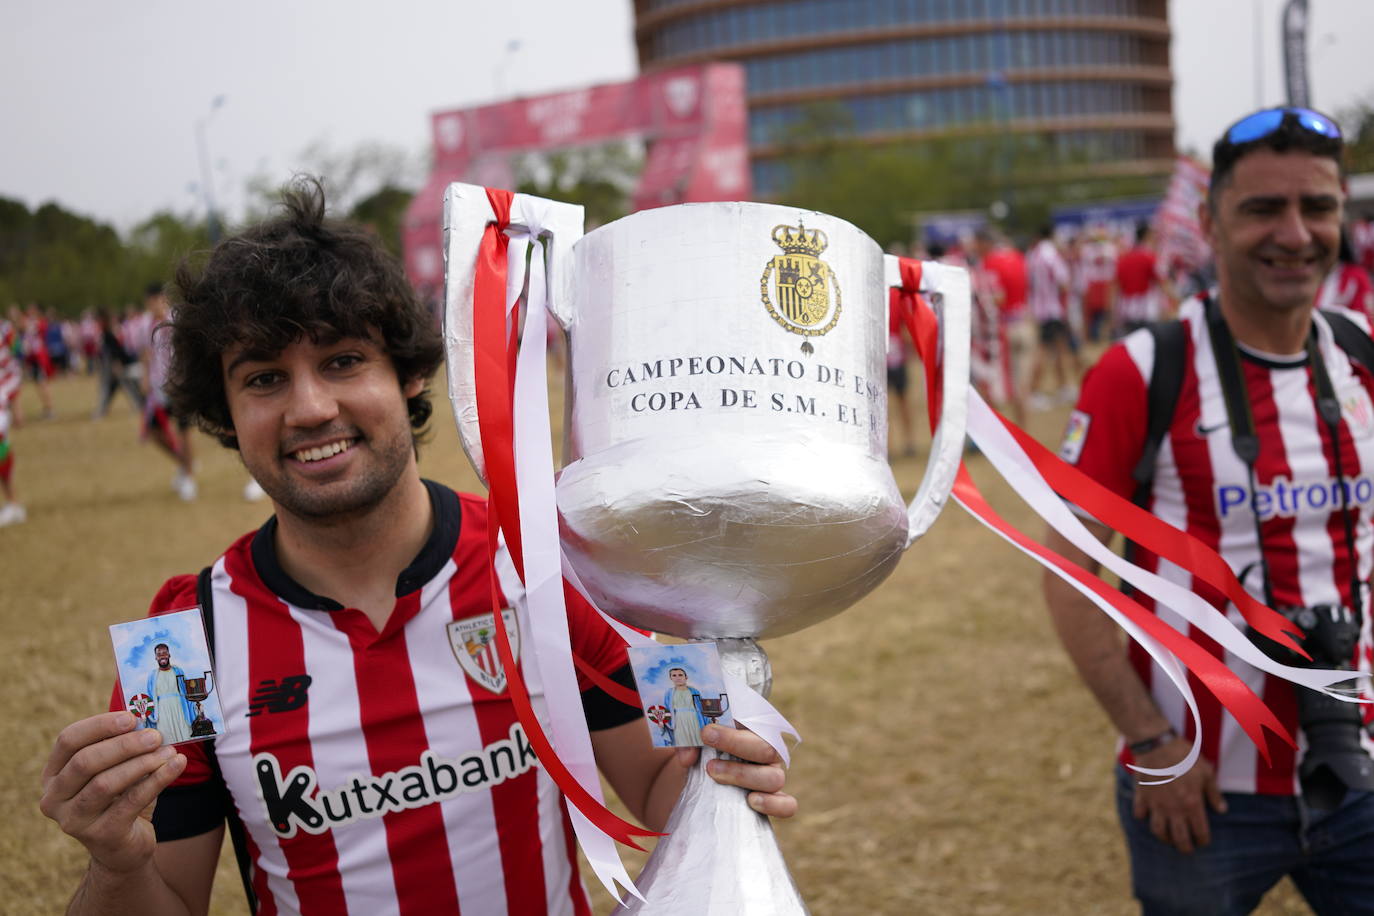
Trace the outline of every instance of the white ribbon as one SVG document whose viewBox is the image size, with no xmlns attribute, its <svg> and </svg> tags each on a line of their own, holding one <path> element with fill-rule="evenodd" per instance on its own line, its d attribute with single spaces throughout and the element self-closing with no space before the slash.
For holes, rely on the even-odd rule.
<svg viewBox="0 0 1374 916">
<path fill-rule="evenodd" d="M 561 553 L 556 509 L 546 373 L 547 315 L 547 278 L 544 261 L 542 208 L 525 196 L 517 196 L 511 221 L 527 228 L 513 234 L 508 250 L 508 329 L 518 318 L 516 309 L 525 278 L 525 255 L 531 253 L 525 326 L 516 365 L 513 426 L 514 449 L 527 606 L 531 622 L 529 649 L 538 670 L 549 713 L 552 743 L 574 778 L 600 803 L 604 801 L 573 663 L 561 572 Z M 589 821 L 575 806 L 566 805 L 576 837 L 595 875 L 620 904 L 625 904 L 616 883 L 643 900 L 623 864 L 614 840 Z"/>
<path fill-rule="evenodd" d="M 1294 667 L 1275 662 L 1258 649 L 1222 612 L 1184 587 L 1130 563 L 1110 549 L 1089 532 L 1036 470 L 1032 461 L 976 391 L 969 390 L 968 434 L 973 442 L 1022 499 L 1055 530 L 1089 556 L 1211 637 L 1233 655 L 1257 668 L 1288 681 L 1352 702 L 1360 702 L 1330 687 L 1358 676 L 1357 672 Z M 1183 667 L 1175 656 L 1094 592 L 1038 555 L 1023 550 L 1101 608 L 1153 657 L 1184 697 L 1195 723 L 1199 722 L 1197 706 Z M 1200 751 L 1200 726 L 1188 755 L 1180 763 L 1159 770 L 1131 765 L 1134 770 L 1169 781 L 1192 767 Z"/>
</svg>

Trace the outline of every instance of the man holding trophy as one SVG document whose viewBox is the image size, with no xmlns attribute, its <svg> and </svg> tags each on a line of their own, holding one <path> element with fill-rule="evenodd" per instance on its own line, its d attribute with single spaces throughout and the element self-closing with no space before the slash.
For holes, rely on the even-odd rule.
<svg viewBox="0 0 1374 916">
<path fill-rule="evenodd" d="M 153 602 L 153 615 L 200 604 L 205 615 L 227 729 L 214 743 L 164 749 L 123 710 L 84 719 L 61 732 L 44 772 L 41 810 L 87 847 L 92 861 L 72 903 L 72 913 L 204 913 L 227 818 L 249 894 L 261 911 L 589 913 L 576 868 L 569 816 L 512 707 L 506 672 L 468 672 L 444 636 L 450 625 L 492 614 L 487 503 L 420 478 L 415 439 L 431 413 L 426 388 L 444 353 L 441 341 L 394 259 L 364 230 L 325 218 L 323 191 L 312 182 L 286 194 L 286 213 L 218 244 L 201 270 L 178 271 L 170 392 L 175 407 L 237 451 L 274 503 L 275 514 L 260 530 L 243 537 L 201 575 L 170 579 Z M 635 816 L 656 830 L 665 823 L 697 751 L 653 749 L 638 707 L 623 706 L 589 681 L 580 686 L 597 766 Z M 750 731 L 706 726 L 702 741 L 732 758 L 710 761 L 709 779 L 746 790 L 748 806 L 761 814 L 787 817 L 796 811 L 774 749 Z M 628 680 L 624 646 L 593 610 L 569 591 L 571 649 L 601 681 Z M 525 593 L 503 546 L 494 561 L 501 601 L 519 631 L 529 633 Z M 546 697 L 535 671 L 523 671 L 535 714 L 547 725 Z M 289 682 L 293 696 L 255 705 L 255 691 Z"/>
</svg>

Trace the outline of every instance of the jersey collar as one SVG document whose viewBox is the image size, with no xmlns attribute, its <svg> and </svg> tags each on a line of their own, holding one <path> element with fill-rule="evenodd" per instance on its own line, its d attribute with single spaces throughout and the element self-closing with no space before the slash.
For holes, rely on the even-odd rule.
<svg viewBox="0 0 1374 916">
<path fill-rule="evenodd" d="M 435 521 L 431 534 L 417 555 L 397 579 L 395 595 L 399 598 L 418 590 L 437 575 L 455 551 L 461 526 L 461 506 L 458 496 L 451 489 L 426 479 L 424 483 L 428 493 Z M 315 594 L 292 578 L 281 566 L 275 548 L 276 515 L 272 515 L 253 536 L 251 551 L 253 564 L 264 585 L 288 604 L 310 610 L 333 611 L 343 610 L 343 605 L 331 598 Z"/>
</svg>

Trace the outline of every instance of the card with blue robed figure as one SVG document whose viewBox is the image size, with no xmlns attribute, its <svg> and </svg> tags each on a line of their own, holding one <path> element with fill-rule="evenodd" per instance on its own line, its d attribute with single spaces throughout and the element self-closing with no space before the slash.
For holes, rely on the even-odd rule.
<svg viewBox="0 0 1374 916">
<path fill-rule="evenodd" d="M 729 709 L 729 697 L 725 689 L 718 651 L 715 643 L 686 643 L 627 649 L 654 747 L 686 747 L 703 745 L 699 729 L 711 723 L 733 728 L 734 721 Z"/>
<path fill-rule="evenodd" d="M 154 728 L 162 734 L 164 746 L 211 739 L 225 732 L 225 722 L 216 694 L 212 661 L 199 608 L 192 609 L 110 626 L 122 696 L 127 710 L 137 718 L 139 728 Z"/>
</svg>

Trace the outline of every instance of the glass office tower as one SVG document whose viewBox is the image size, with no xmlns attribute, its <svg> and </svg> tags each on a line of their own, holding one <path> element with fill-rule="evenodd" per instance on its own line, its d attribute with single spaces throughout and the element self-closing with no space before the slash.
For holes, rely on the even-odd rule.
<svg viewBox="0 0 1374 916">
<path fill-rule="evenodd" d="M 916 141 L 929 135 L 994 131 L 1038 135 L 1065 161 L 1093 176 L 1167 176 L 1174 156 L 1167 0 L 635 0 L 637 45 L 642 70 L 649 71 L 708 60 L 735 60 L 747 69 L 751 150 L 756 192 L 766 197 L 786 180 L 780 137 L 818 103 L 839 104 L 857 141 Z"/>
</svg>

